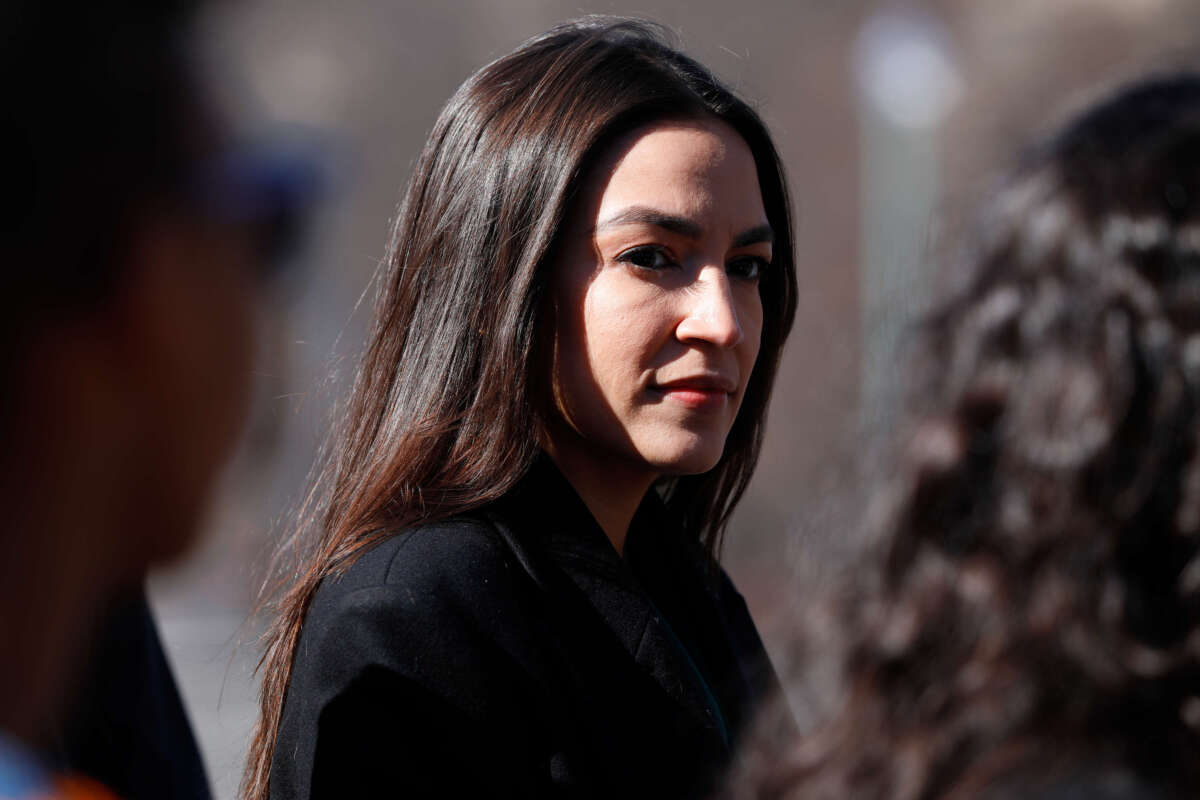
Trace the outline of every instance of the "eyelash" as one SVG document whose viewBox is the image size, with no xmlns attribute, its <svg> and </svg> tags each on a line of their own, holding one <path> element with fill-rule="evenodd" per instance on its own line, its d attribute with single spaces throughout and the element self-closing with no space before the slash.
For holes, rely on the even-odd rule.
<svg viewBox="0 0 1200 800">
<path fill-rule="evenodd" d="M 664 247 L 649 245 L 641 245 L 625 251 L 617 256 L 617 261 L 628 264 L 640 270 L 656 271 L 679 268 L 679 263 L 673 259 Z M 770 260 L 756 256 L 742 256 L 734 259 L 727 265 L 727 270 L 732 276 L 744 280 L 758 282 L 770 266 Z M 656 265 L 652 264 L 638 263 L 639 256 L 644 260 L 647 256 L 656 260 L 661 256 L 664 263 Z M 744 271 L 740 271 L 738 265 L 746 264 L 750 267 Z"/>
<path fill-rule="evenodd" d="M 768 270 L 771 262 L 764 258 L 756 256 L 742 256 L 734 259 L 727 267 L 727 271 L 742 279 L 750 281 L 757 282 L 761 279 Z M 749 274 L 739 274 L 734 272 L 734 265 L 743 263 L 750 264 L 752 268 Z"/>
<path fill-rule="evenodd" d="M 663 247 L 648 245 L 641 245 L 625 251 L 617 256 L 617 261 L 629 264 L 639 269 L 651 271 L 657 271 L 665 269 L 677 268 L 680 266 L 678 262 L 672 259 L 668 251 Z M 665 263 L 661 265 L 638 263 L 638 258 L 647 256 L 654 258 L 661 256 Z"/>
</svg>

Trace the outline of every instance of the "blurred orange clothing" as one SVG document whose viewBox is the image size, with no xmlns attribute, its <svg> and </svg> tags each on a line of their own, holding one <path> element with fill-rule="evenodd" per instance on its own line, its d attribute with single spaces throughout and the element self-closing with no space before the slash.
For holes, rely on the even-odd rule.
<svg viewBox="0 0 1200 800">
<path fill-rule="evenodd" d="M 85 777 L 68 776 L 53 779 L 47 791 L 36 790 L 32 793 L 11 796 L 11 800 L 121 800 L 101 784 Z"/>
<path fill-rule="evenodd" d="M 117 796 L 102 785 L 90 779 L 79 776 L 64 776 L 54 779 L 54 793 L 45 796 L 45 800 L 120 800 Z M 39 796 L 38 800 L 43 800 Z"/>
</svg>

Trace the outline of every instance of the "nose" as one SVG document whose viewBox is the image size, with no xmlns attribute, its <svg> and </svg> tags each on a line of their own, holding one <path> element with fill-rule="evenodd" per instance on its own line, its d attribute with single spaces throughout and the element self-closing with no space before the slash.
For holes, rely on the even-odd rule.
<svg viewBox="0 0 1200 800">
<path fill-rule="evenodd" d="M 695 283 L 688 287 L 683 316 L 676 329 L 676 338 L 685 342 L 704 342 L 723 348 L 731 348 L 743 341 L 744 333 L 736 307 L 728 274 L 723 267 L 707 267 L 702 269 Z"/>
</svg>

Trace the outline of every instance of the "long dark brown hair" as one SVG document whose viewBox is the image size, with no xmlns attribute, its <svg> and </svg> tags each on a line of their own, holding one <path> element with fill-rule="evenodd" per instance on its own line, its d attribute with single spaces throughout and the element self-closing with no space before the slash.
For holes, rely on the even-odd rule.
<svg viewBox="0 0 1200 800">
<path fill-rule="evenodd" d="M 845 703 L 827 726 L 788 746 L 756 780 L 745 781 L 734 795 L 745 798 L 842 798 L 1195 797 L 1200 795 L 1200 355 L 1200 76 L 1161 77 L 1126 89 L 1082 116 L 1030 155 L 984 216 L 976 245 L 953 269 L 954 292 L 920 331 L 915 362 L 927 378 L 914 397 L 913 428 L 893 482 L 876 499 L 882 546 L 870 569 L 860 569 L 833 607 L 832 626 L 839 631 Z"/>
<path fill-rule="evenodd" d="M 772 267 L 759 285 L 765 314 L 760 354 L 720 463 L 707 474 L 670 479 L 660 488 L 667 502 L 715 555 L 730 514 L 749 481 L 761 445 L 766 409 L 782 346 L 794 316 L 796 291 L 789 201 L 778 155 L 759 116 L 700 65 L 676 50 L 659 27 L 639 21 L 590 18 L 558 26 L 477 72 L 454 93 L 433 127 L 396 218 L 368 344 L 320 480 L 309 496 L 305 521 L 285 547 L 292 552 L 312 541 L 285 582 L 262 662 L 261 716 L 249 756 L 242 794 L 252 800 L 266 800 L 273 748 L 299 635 L 312 597 L 323 579 L 343 569 L 372 544 L 404 527 L 469 511 L 502 497 L 525 474 L 538 454 L 540 432 L 550 397 L 544 320 L 550 263 L 556 237 L 583 176 L 598 150 L 627 130 L 655 119 L 715 116 L 742 135 L 754 156 L 768 222 L 776 234 Z"/>
</svg>

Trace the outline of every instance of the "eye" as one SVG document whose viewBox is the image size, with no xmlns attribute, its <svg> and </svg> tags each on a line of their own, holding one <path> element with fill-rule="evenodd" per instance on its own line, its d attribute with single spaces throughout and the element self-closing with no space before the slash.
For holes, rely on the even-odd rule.
<svg viewBox="0 0 1200 800">
<path fill-rule="evenodd" d="M 727 272 L 733 277 L 752 282 L 757 282 L 770 266 L 770 262 L 764 258 L 757 256 L 743 256 L 731 260 L 727 266 Z"/>
<path fill-rule="evenodd" d="M 617 256 L 617 261 L 630 264 L 635 267 L 646 270 L 661 270 L 677 268 L 679 264 L 673 260 L 667 250 L 659 246 L 643 245 L 626 250 Z"/>
</svg>

